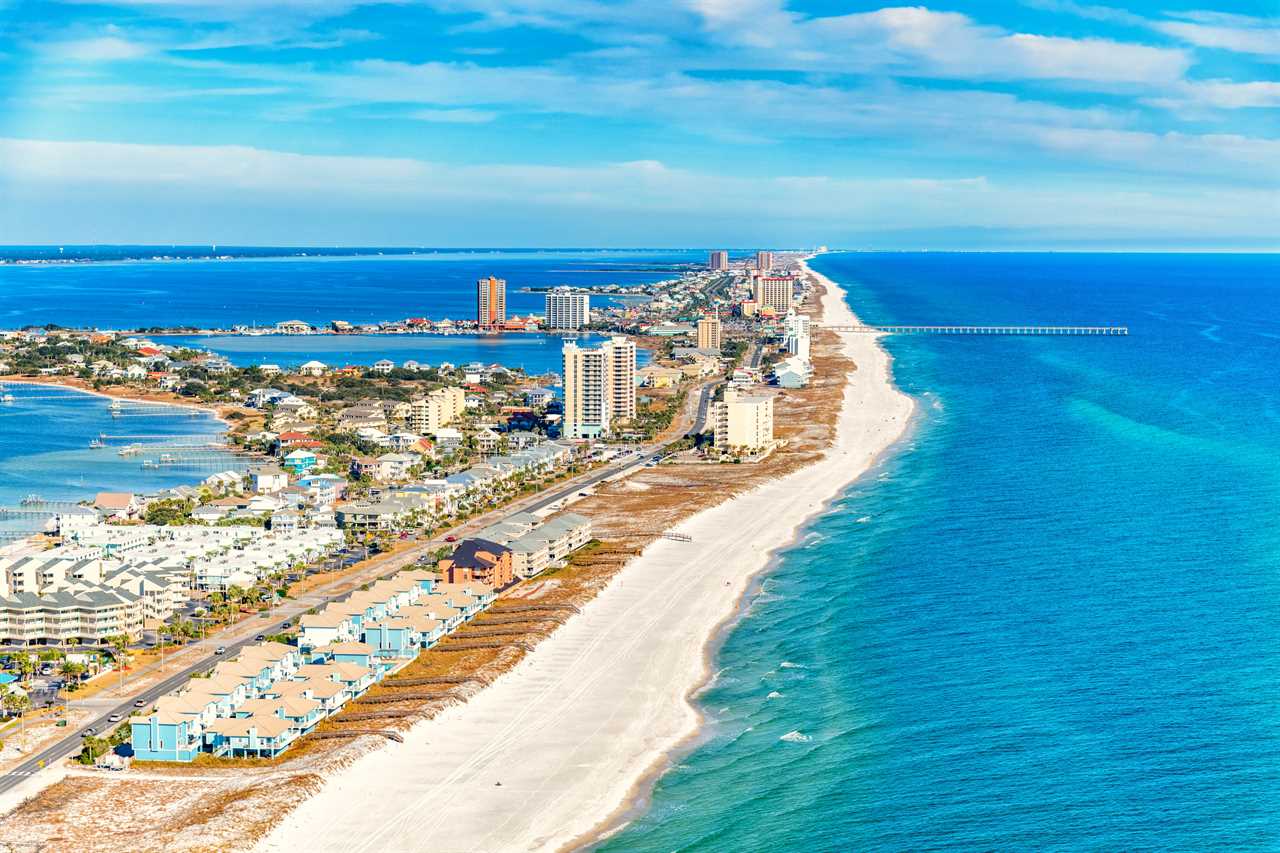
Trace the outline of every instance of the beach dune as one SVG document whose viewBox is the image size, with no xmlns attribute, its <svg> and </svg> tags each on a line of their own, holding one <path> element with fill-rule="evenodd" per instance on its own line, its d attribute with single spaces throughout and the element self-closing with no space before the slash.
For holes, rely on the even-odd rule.
<svg viewBox="0 0 1280 853">
<path fill-rule="evenodd" d="M 844 333 L 842 346 L 858 368 L 849 375 L 835 441 L 821 462 L 768 483 L 691 517 L 677 527 L 693 541 L 657 540 L 620 572 L 603 592 L 516 667 L 472 699 L 412 728 L 404 741 L 370 753 L 330 779 L 259 844 L 260 851 L 503 851 L 554 850 L 580 843 L 616 822 L 644 779 L 661 767 L 667 754 L 698 731 L 699 717 L 689 697 L 708 678 L 707 645 L 720 625 L 733 616 L 752 576 L 766 568 L 773 551 L 793 541 L 802 525 L 863 472 L 904 432 L 914 403 L 891 382 L 889 357 L 871 334 Z M 822 307 L 823 323 L 837 325 L 857 323 L 839 287 L 828 281 Z"/>
</svg>

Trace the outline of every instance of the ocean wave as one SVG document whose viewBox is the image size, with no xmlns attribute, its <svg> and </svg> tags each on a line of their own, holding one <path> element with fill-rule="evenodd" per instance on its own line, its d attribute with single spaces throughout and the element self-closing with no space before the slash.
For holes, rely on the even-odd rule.
<svg viewBox="0 0 1280 853">
<path fill-rule="evenodd" d="M 789 669 L 807 669 L 807 666 L 789 661 L 784 661 L 779 664 L 780 668 Z"/>
<path fill-rule="evenodd" d="M 860 517 L 856 521 L 856 523 L 863 524 L 867 523 L 873 518 L 869 515 Z"/>
<path fill-rule="evenodd" d="M 765 697 L 768 699 L 782 698 L 783 694 L 777 691 L 772 691 Z"/>
<path fill-rule="evenodd" d="M 798 730 L 794 730 L 780 736 L 779 740 L 792 743 L 801 743 L 808 742 L 812 740 L 811 736 L 805 735 Z"/>
</svg>

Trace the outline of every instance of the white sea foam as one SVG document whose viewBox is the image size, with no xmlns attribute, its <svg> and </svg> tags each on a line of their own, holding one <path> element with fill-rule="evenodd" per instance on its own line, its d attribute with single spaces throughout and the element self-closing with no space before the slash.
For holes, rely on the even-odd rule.
<svg viewBox="0 0 1280 853">
<path fill-rule="evenodd" d="M 791 662 L 789 661 L 784 661 L 780 663 L 780 668 L 791 669 L 804 669 L 808 668 L 805 665 Z"/>
<path fill-rule="evenodd" d="M 863 516 L 857 519 L 857 523 L 862 524 L 868 523 L 871 519 L 871 516 Z"/>
<path fill-rule="evenodd" d="M 771 691 L 766 698 L 769 699 L 782 698 L 783 694 L 777 691 Z"/>
<path fill-rule="evenodd" d="M 801 743 L 808 742 L 813 739 L 809 736 L 804 734 L 797 730 L 794 730 L 781 736 L 779 740 L 792 743 Z"/>
</svg>

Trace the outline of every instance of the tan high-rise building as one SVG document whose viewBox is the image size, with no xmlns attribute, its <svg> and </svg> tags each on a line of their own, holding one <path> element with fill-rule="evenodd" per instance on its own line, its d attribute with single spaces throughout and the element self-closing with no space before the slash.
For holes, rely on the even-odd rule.
<svg viewBox="0 0 1280 853">
<path fill-rule="evenodd" d="M 711 271 L 720 271 L 727 270 L 729 266 L 728 255 L 728 251 L 719 250 L 710 252 L 709 267 Z"/>
<path fill-rule="evenodd" d="M 773 398 L 765 395 L 745 395 L 732 388 L 725 390 L 723 401 L 715 403 L 712 410 L 712 419 L 715 429 L 715 446 L 723 451 L 736 450 L 754 451 L 768 448 L 773 443 Z"/>
<path fill-rule="evenodd" d="M 790 276 L 760 276 L 755 279 L 755 301 L 760 308 L 771 308 L 779 314 L 784 315 L 793 307 L 795 278 Z"/>
<path fill-rule="evenodd" d="M 563 362 L 564 413 L 562 435 L 567 438 L 593 438 L 603 436 L 611 430 L 616 420 L 635 418 L 636 412 L 635 372 L 636 350 L 633 342 L 624 337 L 617 336 L 595 348 L 582 348 L 571 342 L 565 344 L 562 352 Z"/>
<path fill-rule="evenodd" d="M 756 263 L 757 269 L 763 272 L 767 272 L 773 268 L 773 253 L 770 251 L 758 251 L 756 254 Z"/>
<path fill-rule="evenodd" d="M 505 298 L 506 280 L 490 276 L 477 281 L 477 324 L 483 328 L 490 328 L 503 325 L 506 320 L 506 303 Z"/>
<path fill-rule="evenodd" d="M 718 317 L 710 316 L 699 319 L 697 326 L 697 347 L 701 349 L 720 350 L 722 346 L 721 329 L 721 323 Z"/>
<path fill-rule="evenodd" d="M 616 419 L 634 419 L 637 413 L 636 390 L 636 348 L 634 342 L 622 336 L 615 336 L 601 346 L 608 352 L 610 361 L 609 391 L 611 398 L 611 418 Z"/>
<path fill-rule="evenodd" d="M 430 434 L 447 425 L 462 414 L 465 410 L 465 392 L 461 387 L 450 386 L 437 389 L 429 394 L 426 398 L 412 401 L 409 425 L 412 430 L 419 434 Z"/>
</svg>

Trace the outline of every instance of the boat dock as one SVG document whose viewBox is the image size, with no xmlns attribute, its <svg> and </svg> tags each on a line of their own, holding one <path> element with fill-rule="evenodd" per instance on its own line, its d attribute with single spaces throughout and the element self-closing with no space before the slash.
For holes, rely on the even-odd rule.
<svg viewBox="0 0 1280 853">
<path fill-rule="evenodd" d="M 1128 326 L 990 325 L 821 325 L 817 328 L 840 332 L 904 335 L 919 334 L 954 335 L 1070 336 L 1075 335 L 1102 336 L 1127 336 L 1129 332 Z"/>
</svg>

